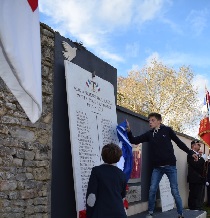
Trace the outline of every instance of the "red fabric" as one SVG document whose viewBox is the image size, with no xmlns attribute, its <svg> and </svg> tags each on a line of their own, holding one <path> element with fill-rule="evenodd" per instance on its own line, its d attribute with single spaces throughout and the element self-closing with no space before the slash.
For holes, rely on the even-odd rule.
<svg viewBox="0 0 210 218">
<path fill-rule="evenodd" d="M 125 198 L 123 202 L 125 208 L 128 209 L 128 202 Z"/>
<path fill-rule="evenodd" d="M 81 210 L 83 211 L 79 211 L 79 218 L 86 218 L 86 210 Z"/>
<path fill-rule="evenodd" d="M 127 186 L 126 184 L 126 192 L 128 192 L 129 188 L 128 184 Z"/>
<path fill-rule="evenodd" d="M 33 12 L 37 9 L 38 5 L 38 0 L 28 0 L 28 2 Z"/>
<path fill-rule="evenodd" d="M 202 140 L 204 144 L 208 145 L 210 148 L 210 126 L 209 117 L 206 117 L 200 121 L 200 125 L 199 132 L 198 134 L 201 139 Z"/>
<path fill-rule="evenodd" d="M 128 208 L 128 202 L 126 198 L 124 198 L 123 203 L 124 206 L 127 210 Z M 128 183 L 126 186 L 126 195 L 129 189 Z"/>
<path fill-rule="evenodd" d="M 141 155 L 140 150 L 138 151 L 133 151 L 133 165 L 131 175 L 130 177 L 131 179 L 140 178 L 141 171 L 140 173 L 141 167 Z"/>
</svg>

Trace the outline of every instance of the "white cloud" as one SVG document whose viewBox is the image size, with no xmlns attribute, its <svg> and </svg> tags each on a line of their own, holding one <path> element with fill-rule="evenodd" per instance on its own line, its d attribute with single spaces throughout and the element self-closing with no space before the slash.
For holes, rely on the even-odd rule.
<svg viewBox="0 0 210 218">
<path fill-rule="evenodd" d="M 146 60 L 146 64 L 149 65 L 153 59 L 160 60 L 161 60 L 160 57 L 159 53 L 157 52 L 153 52 L 151 55 L 150 54 Z"/>
<path fill-rule="evenodd" d="M 139 3 L 136 7 L 137 13 L 138 11 L 136 18 L 137 19 L 141 22 L 149 21 L 150 20 L 154 19 L 156 15 L 158 15 L 163 5 L 164 1 L 162 0 L 143 0 L 140 5 Z"/>
<path fill-rule="evenodd" d="M 125 51 L 126 49 L 126 56 L 131 57 L 133 58 L 138 56 L 139 55 L 139 51 L 140 47 L 139 42 L 132 42 L 134 43 L 126 44 Z"/>
<path fill-rule="evenodd" d="M 133 64 L 130 69 L 127 69 L 125 74 L 120 76 L 127 77 L 130 72 L 133 71 L 140 71 L 141 67 L 137 64 Z"/>
<path fill-rule="evenodd" d="M 187 22 L 190 23 L 192 30 L 195 34 L 197 36 L 201 34 L 206 26 L 207 26 L 208 22 L 207 15 L 210 13 L 206 10 L 208 9 L 205 9 L 201 11 L 192 10 L 186 19 Z"/>
<path fill-rule="evenodd" d="M 190 65 L 190 63 L 194 63 L 194 58 L 196 57 L 194 57 L 190 54 L 183 53 L 177 52 L 171 52 L 169 53 L 168 53 L 164 55 L 162 56 L 164 57 L 162 57 L 165 63 L 171 65 Z"/>
<path fill-rule="evenodd" d="M 196 75 L 195 76 L 193 82 L 193 84 L 192 85 L 197 89 L 198 93 L 198 99 L 200 99 L 200 100 L 203 104 L 204 95 L 205 97 L 205 85 L 207 89 L 210 90 L 209 84 L 210 82 L 209 78 L 208 78 L 203 75 L 198 74 Z"/>
<path fill-rule="evenodd" d="M 69 0 L 65 0 L 61 1 L 57 0 L 52 1 L 50 0 L 40 0 L 40 11 L 45 14 L 49 16 L 57 27 L 59 29 L 66 34 L 72 35 L 80 40 L 85 42 L 87 46 L 98 46 L 106 40 L 106 35 L 119 26 L 125 26 L 129 24 L 131 19 L 132 10 L 132 0 L 122 2 L 121 0 L 113 0 L 108 2 L 105 0 L 97 1 L 99 0 L 89 0 L 83 1 Z"/>
<path fill-rule="evenodd" d="M 179 34 L 183 34 L 183 30 L 181 29 L 179 25 L 178 25 L 172 21 L 164 17 L 161 18 L 162 23 L 164 23 L 168 25 L 169 25 L 169 26 L 175 33 Z"/>
<path fill-rule="evenodd" d="M 133 0 L 128 0 L 124 1 L 120 0 L 113 0 L 108 2 L 107 0 L 102 0 L 100 1 L 101 3 L 100 7 L 98 10 L 98 16 L 101 20 L 105 26 L 112 26 L 112 28 L 119 26 L 124 26 L 128 25 L 131 21 L 132 16 Z"/>
<path fill-rule="evenodd" d="M 100 50 L 102 51 L 99 51 L 100 56 L 105 57 L 107 59 L 108 59 L 118 62 L 124 62 L 124 59 L 120 56 L 113 53 L 109 52 L 105 50 Z"/>
<path fill-rule="evenodd" d="M 132 65 L 132 68 L 127 72 L 134 71 L 139 71 L 141 69 L 139 65 Z"/>
<path fill-rule="evenodd" d="M 74 0 L 40 0 L 39 3 L 40 12 L 41 12 L 49 17 L 51 27 L 58 31 L 63 35 L 70 38 L 74 38 L 82 42 L 85 47 L 90 48 L 96 53 L 100 53 L 104 55 L 104 57 L 113 58 L 114 61 L 121 61 L 124 59 L 118 54 L 113 54 L 108 47 L 110 34 L 115 34 L 129 27 L 135 23 L 141 24 L 149 20 L 155 19 L 156 16 L 161 13 L 161 10 L 165 2 L 169 2 L 169 0 L 145 0 L 137 3 L 136 0 L 128 0 L 124 1 L 120 0 L 114 0 L 110 1 L 104 0 L 88 0 L 84 1 Z M 133 54 L 138 51 L 133 50 Z M 105 52 L 101 52 L 103 48 Z"/>
<path fill-rule="evenodd" d="M 172 66 L 176 65 L 180 66 L 182 65 L 194 67 L 198 67 L 203 69 L 208 68 L 210 67 L 209 56 L 205 55 L 203 56 L 195 54 L 180 52 L 171 51 L 167 53 L 161 55 L 161 58 L 165 64 L 172 65 Z"/>
<path fill-rule="evenodd" d="M 87 43 L 86 46 L 90 46 L 97 45 L 100 41 L 100 37 L 97 37 L 97 32 L 102 30 L 97 26 L 97 21 L 93 19 L 94 17 L 94 13 L 96 10 L 97 5 L 97 1 L 91 0 L 93 1 L 83 1 L 65 0 L 61 1 L 57 0 L 52 1 L 48 0 L 41 0 L 39 4 L 40 6 L 40 11 L 45 14 L 51 17 L 52 21 L 57 27 L 59 32 L 65 32 L 65 34 L 73 35 L 73 36 L 77 37 L 79 41 L 84 41 Z"/>
</svg>

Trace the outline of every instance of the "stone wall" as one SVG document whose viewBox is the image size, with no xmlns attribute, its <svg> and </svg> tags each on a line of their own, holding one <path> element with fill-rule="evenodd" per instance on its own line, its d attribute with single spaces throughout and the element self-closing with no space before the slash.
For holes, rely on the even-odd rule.
<svg viewBox="0 0 210 218">
<path fill-rule="evenodd" d="M 43 110 L 41 118 L 34 124 L 31 123 L 15 98 L 0 77 L 0 217 L 18 218 L 27 217 L 33 218 L 50 217 L 50 201 L 51 179 L 51 164 L 52 142 L 52 125 L 53 103 L 53 74 L 54 52 L 54 31 L 43 23 L 40 26 L 41 33 L 42 53 L 42 78 Z"/>
</svg>

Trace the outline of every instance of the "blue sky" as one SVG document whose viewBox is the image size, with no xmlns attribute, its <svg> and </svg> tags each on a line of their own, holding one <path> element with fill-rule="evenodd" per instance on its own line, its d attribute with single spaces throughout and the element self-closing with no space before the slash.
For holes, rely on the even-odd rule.
<svg viewBox="0 0 210 218">
<path fill-rule="evenodd" d="M 48 25 L 62 35 L 74 41 L 82 42 L 86 48 L 100 58 L 117 68 L 118 76 L 126 76 L 130 70 L 142 68 L 150 59 L 155 57 L 167 65 L 176 69 L 183 65 L 190 66 L 195 74 L 194 86 L 198 88 L 199 94 L 203 100 L 205 83 L 210 90 L 210 24 L 210 1 L 204 0 L 52 0 L 39 0 L 40 17 L 40 21 Z"/>
</svg>

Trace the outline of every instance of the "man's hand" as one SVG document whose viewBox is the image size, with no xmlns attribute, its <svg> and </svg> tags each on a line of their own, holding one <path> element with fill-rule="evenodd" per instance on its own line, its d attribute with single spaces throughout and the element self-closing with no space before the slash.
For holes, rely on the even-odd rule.
<svg viewBox="0 0 210 218">
<path fill-rule="evenodd" d="M 194 159 L 194 161 L 198 161 L 198 157 L 197 154 L 193 154 L 192 156 Z"/>
<path fill-rule="evenodd" d="M 127 132 L 130 132 L 131 131 L 129 123 L 127 119 L 126 120 L 127 126 L 127 130 L 126 128 Z"/>
</svg>

